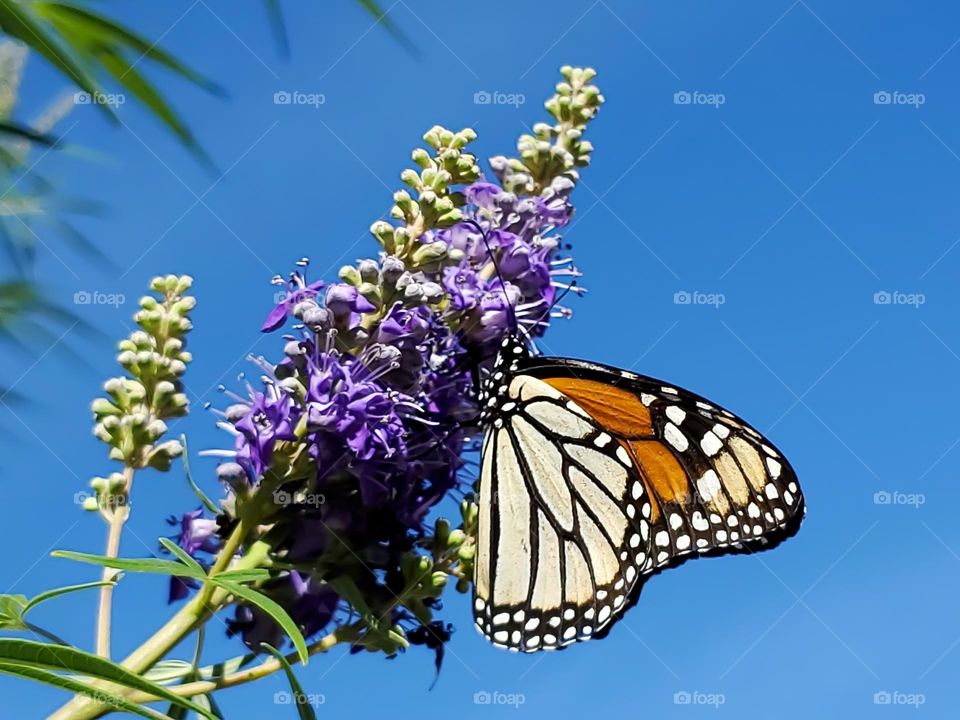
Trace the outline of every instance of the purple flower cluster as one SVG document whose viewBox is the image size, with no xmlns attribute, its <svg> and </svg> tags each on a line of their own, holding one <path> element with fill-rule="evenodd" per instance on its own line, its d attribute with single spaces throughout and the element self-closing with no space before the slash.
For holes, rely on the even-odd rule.
<svg viewBox="0 0 960 720">
<path fill-rule="evenodd" d="M 560 243 L 555 231 L 569 223 L 571 179 L 561 175 L 538 197 L 519 197 L 484 179 L 464 188 L 463 220 L 449 228 L 425 231 L 420 243 L 446 246 L 444 262 L 418 266 L 408 258 L 382 255 L 379 262 L 365 261 L 341 283 L 306 282 L 302 269 L 290 275 L 280 301 L 262 326 L 265 333 L 278 330 L 294 317 L 294 334 L 285 336 L 284 358 L 276 364 L 257 358 L 263 386 L 247 385 L 248 395 L 226 409 L 221 425 L 235 437 L 231 459 L 220 466 L 220 475 L 236 496 L 248 496 L 251 489 L 270 488 L 274 509 L 264 520 L 265 538 L 283 571 L 259 588 L 285 607 L 307 635 L 319 632 L 335 617 L 341 602 L 329 579 L 337 575 L 348 575 L 367 597 L 383 596 L 391 611 L 390 623 L 405 625 L 411 642 L 434 643 L 444 624 L 431 622 L 429 629 L 389 600 L 402 590 L 401 557 L 424 541 L 426 515 L 458 484 L 463 452 L 477 439 L 476 379 L 506 332 L 519 331 L 533 337 L 541 334 L 552 316 L 566 313 L 554 305 L 578 274 L 568 259 L 558 257 Z M 252 647 L 281 641 L 279 628 L 257 608 L 240 604 L 229 628 Z M 209 521 L 189 513 L 179 542 L 190 554 L 210 551 Z M 307 469 L 290 482 L 273 475 L 277 453 L 295 446 L 303 448 Z M 187 587 L 179 585 L 172 597 L 182 597 Z"/>
<path fill-rule="evenodd" d="M 548 324 L 550 314 L 565 314 L 565 309 L 554 307 L 559 291 L 577 287 L 572 283 L 578 275 L 569 258 L 558 258 L 559 237 L 553 232 L 569 223 L 571 208 L 568 197 L 574 182 L 560 175 L 540 197 L 519 197 L 490 182 L 479 181 L 466 188 L 467 219 L 451 228 L 437 232 L 435 236 L 463 254 L 458 265 L 444 267 L 440 281 L 450 300 L 450 319 L 469 341 L 488 350 L 496 345 L 507 331 L 520 330 L 531 336 L 539 336 Z M 511 328 L 514 316 L 520 328 Z"/>
</svg>

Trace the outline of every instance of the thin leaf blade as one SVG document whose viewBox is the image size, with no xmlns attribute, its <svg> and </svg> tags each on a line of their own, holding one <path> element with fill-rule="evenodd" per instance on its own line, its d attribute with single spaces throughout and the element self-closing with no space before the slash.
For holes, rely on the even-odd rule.
<svg viewBox="0 0 960 720">
<path fill-rule="evenodd" d="M 253 589 L 228 580 L 223 580 L 221 575 L 215 575 L 210 578 L 215 584 L 228 591 L 235 596 L 255 605 L 269 615 L 284 631 L 294 644 L 301 662 L 306 665 L 309 659 L 309 655 L 304 637 L 295 622 L 285 610 L 275 601 L 264 594 Z"/>
<path fill-rule="evenodd" d="M 0 661 L 21 665 L 36 666 L 42 669 L 57 669 L 95 678 L 146 692 L 158 697 L 183 705 L 211 720 L 215 720 L 212 714 L 194 703 L 177 695 L 168 689 L 144 678 L 109 660 L 75 648 L 27 640 L 8 638 L 0 638 Z"/>
<path fill-rule="evenodd" d="M 306 701 L 306 696 L 290 664 L 284 655 L 278 650 L 272 646 L 266 643 L 261 643 L 261 647 L 276 658 L 280 663 L 286 675 L 292 691 L 300 720 L 317 720 L 317 716 L 311 704 Z"/>
<path fill-rule="evenodd" d="M 69 559 L 90 564 L 135 572 L 151 573 L 193 578 L 199 580 L 205 579 L 206 575 L 202 572 L 198 572 L 193 568 L 178 562 L 156 558 L 130 559 L 120 558 L 111 558 L 93 554 L 71 551 L 58 550 L 51 553 L 51 557 Z"/>
</svg>

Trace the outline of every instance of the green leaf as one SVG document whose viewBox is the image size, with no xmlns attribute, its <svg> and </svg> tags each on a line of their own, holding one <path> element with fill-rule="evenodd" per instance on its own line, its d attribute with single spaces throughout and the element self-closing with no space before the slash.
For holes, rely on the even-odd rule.
<svg viewBox="0 0 960 720">
<path fill-rule="evenodd" d="M 95 51 L 97 59 L 116 81 L 143 103 L 147 108 L 179 138 L 184 145 L 205 162 L 210 162 L 197 143 L 190 130 L 152 83 L 118 52 L 108 47 L 100 47 Z"/>
<path fill-rule="evenodd" d="M 396 24 L 387 16 L 387 12 L 382 9 L 379 3 L 375 0 L 359 0 L 361 6 L 379 22 L 409 53 L 415 57 L 419 55 L 417 48 Z"/>
<path fill-rule="evenodd" d="M 269 22 L 278 48 L 280 52 L 285 58 L 289 56 L 289 44 L 287 36 L 285 23 L 279 0 L 264 0 L 264 4 L 267 12 Z"/>
<path fill-rule="evenodd" d="M 246 583 L 259 581 L 268 579 L 271 573 L 266 569 L 258 568 L 260 569 L 246 569 L 230 570 L 219 573 L 217 577 L 228 582 L 241 583 Z"/>
<path fill-rule="evenodd" d="M 116 581 L 96 581 L 91 582 L 62 587 L 46 591 L 29 600 L 23 610 L 24 614 L 34 607 L 46 601 L 62 595 L 93 588 L 107 586 L 116 586 Z"/>
<path fill-rule="evenodd" d="M 159 662 L 142 675 L 149 680 L 161 684 L 169 684 L 181 678 L 192 670 L 192 665 L 187 661 L 176 659 L 172 659 Z"/>
<path fill-rule="evenodd" d="M 290 664 L 281 652 L 267 643 L 261 643 L 261 647 L 276 658 L 280 662 L 289 681 L 294 698 L 295 703 L 297 707 L 300 720 L 317 720 L 317 716 L 311 704 L 306 701 L 306 696 Z"/>
<path fill-rule="evenodd" d="M 197 673 L 202 654 L 205 635 L 205 629 L 203 625 L 200 625 L 197 630 L 197 636 L 195 649 L 193 659 L 188 673 L 184 675 L 181 684 L 191 682 L 197 678 Z M 166 712 L 173 720 L 185 720 L 186 716 L 186 710 L 182 707 L 171 705 Z M 208 709 L 212 709 L 206 695 L 191 697 L 194 701 Z"/>
<path fill-rule="evenodd" d="M 160 545 L 176 557 L 186 566 L 202 576 L 206 576 L 206 572 L 200 564 L 184 550 L 178 545 L 169 539 L 164 537 L 159 539 Z"/>
<path fill-rule="evenodd" d="M 190 469 L 187 439 L 186 434 L 181 434 L 180 441 L 183 447 L 182 460 L 186 477 L 191 487 L 208 511 L 216 515 L 220 514 L 221 510 L 217 505 L 199 486 L 194 480 Z"/>
<path fill-rule="evenodd" d="M 212 714 L 186 699 L 178 696 L 167 688 L 152 682 L 107 659 L 70 647 L 10 638 L 0 638 L 0 661 L 49 669 L 54 668 L 92 677 L 149 693 L 158 697 L 183 705 L 205 717 L 215 720 Z"/>
<path fill-rule="evenodd" d="M 306 643 L 302 633 L 294 621 L 280 605 L 264 594 L 251 588 L 227 580 L 223 580 L 221 575 L 214 575 L 209 577 L 213 583 L 228 591 L 236 597 L 240 598 L 259 608 L 269 615 L 284 631 L 294 644 L 302 664 L 307 665 L 309 658 Z"/>
<path fill-rule="evenodd" d="M 26 3 L 15 0 L 0 0 L 0 30 L 10 36 L 20 40 L 44 57 L 84 91 L 92 95 L 103 91 L 101 87 L 76 56 L 64 47 L 35 14 L 32 8 Z M 98 105 L 110 118 L 115 118 L 113 111 L 105 104 Z"/>
<path fill-rule="evenodd" d="M 207 577 L 203 571 L 199 572 L 194 568 L 178 562 L 156 558 L 130 559 L 108 557 L 80 552 L 58 550 L 51 553 L 52 557 L 69 559 L 101 566 L 136 572 L 153 573 L 183 577 L 189 577 L 203 581 Z"/>
<path fill-rule="evenodd" d="M 21 630 L 25 628 L 23 617 L 26 607 L 29 601 L 24 595 L 0 595 L 0 629 L 10 629 Z"/>
<path fill-rule="evenodd" d="M 50 135 L 38 132 L 28 126 L 12 121 L 6 120 L 0 122 L 0 132 L 9 135 L 32 142 L 49 147 L 53 147 L 58 143 L 58 139 Z"/>
<path fill-rule="evenodd" d="M 104 689 L 94 687 L 78 680 L 39 668 L 4 662 L 0 662 L 0 673 L 32 680 L 66 690 L 78 695 L 95 699 L 97 701 L 151 720 L 167 720 L 168 716 L 149 708 L 138 705 Z"/>
<path fill-rule="evenodd" d="M 215 94 L 225 94 L 223 88 L 191 68 L 175 57 L 158 46 L 157 41 L 152 41 L 121 25 L 105 16 L 75 5 L 57 2 L 36 2 L 35 6 L 39 15 L 48 19 L 59 29 L 68 25 L 74 28 L 73 32 L 98 44 L 126 48 L 137 54 L 138 59 L 147 58 L 165 67 L 191 82 Z"/>
</svg>

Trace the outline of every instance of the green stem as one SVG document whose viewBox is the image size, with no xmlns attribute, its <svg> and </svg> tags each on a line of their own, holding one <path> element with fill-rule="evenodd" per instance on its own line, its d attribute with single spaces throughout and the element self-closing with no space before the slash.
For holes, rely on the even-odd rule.
<svg viewBox="0 0 960 720">
<path fill-rule="evenodd" d="M 105 567 L 101 577 L 106 584 L 100 588 L 96 634 L 96 654 L 106 658 L 110 657 L 112 602 L 115 583 L 111 582 L 118 573 L 117 569 Z M 121 497 L 122 503 L 116 504 L 112 502 L 114 497 L 112 493 L 108 495 L 109 505 L 115 505 L 109 517 L 109 530 L 104 556 L 111 558 L 117 558 L 119 554 L 120 542 L 123 528 L 129 516 L 129 506 L 128 502 L 134 474 L 134 469 L 128 465 L 124 471 L 124 491 Z"/>
<path fill-rule="evenodd" d="M 192 697 L 209 693 L 213 691 L 247 683 L 272 674 L 282 669 L 282 665 L 278 659 L 272 657 L 253 667 L 232 673 L 216 679 L 196 681 L 170 688 L 172 692 L 182 697 Z M 313 655 L 323 653 L 342 643 L 351 643 L 360 638 L 364 625 L 361 621 L 349 625 L 343 626 L 308 646 L 308 655 Z M 141 704 L 159 700 L 155 696 L 142 692 L 136 692 L 129 695 L 127 699 Z M 296 651 L 286 655 L 286 660 L 292 665 L 300 661 Z"/>
<path fill-rule="evenodd" d="M 124 660 L 122 665 L 136 674 L 143 674 L 161 659 L 191 631 L 211 617 L 229 597 L 229 592 L 217 587 L 208 579 L 203 584 L 197 594 L 158 631 Z M 89 697 L 76 696 L 50 716 L 48 720 L 93 720 L 111 711 L 112 707 L 97 702 Z M 236 552 L 241 546 L 247 531 L 247 525 L 242 517 L 224 545 L 210 573 L 211 577 L 227 569 Z M 234 565 L 234 569 L 245 569 L 258 566 L 264 559 L 266 553 L 255 545 L 258 551 L 248 553 Z"/>
</svg>

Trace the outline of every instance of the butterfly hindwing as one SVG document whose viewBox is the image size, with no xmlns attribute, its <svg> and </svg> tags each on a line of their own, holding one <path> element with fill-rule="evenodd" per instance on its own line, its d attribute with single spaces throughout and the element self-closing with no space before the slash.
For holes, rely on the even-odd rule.
<svg viewBox="0 0 960 720">
<path fill-rule="evenodd" d="M 607 626 L 626 602 L 648 558 L 650 529 L 640 510 L 646 498 L 643 482 L 626 451 L 588 413 L 544 382 L 519 374 L 507 385 L 498 418 L 490 426 L 485 437 L 480 482 L 480 510 L 475 582 L 474 613 L 478 629 L 497 645 L 528 652 L 559 647 L 590 637 Z"/>
</svg>

